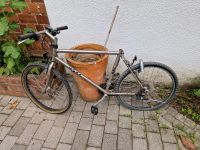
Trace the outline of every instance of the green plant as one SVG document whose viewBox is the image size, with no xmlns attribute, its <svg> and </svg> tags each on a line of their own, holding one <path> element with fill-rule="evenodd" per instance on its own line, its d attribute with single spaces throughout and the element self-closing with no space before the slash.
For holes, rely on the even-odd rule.
<svg viewBox="0 0 200 150">
<path fill-rule="evenodd" d="M 195 89 L 194 92 L 194 94 L 198 97 L 200 97 L 200 89 Z"/>
<path fill-rule="evenodd" d="M 19 46 L 12 38 L 13 32 L 19 28 L 19 24 L 15 22 L 9 20 L 9 17 L 14 16 L 17 11 L 23 11 L 27 6 L 24 0 L 0 0 L 0 59 L 0 75 L 4 74 L 9 75 L 14 73 L 21 72 L 24 67 L 24 66 L 21 61 L 22 53 L 23 53 L 22 49 L 24 48 L 24 45 Z M 33 42 L 32 40 L 28 40 L 27 42 L 26 40 L 26 44 L 32 44 Z M 29 32 L 27 31 L 31 29 L 27 29 L 23 32 Z"/>
</svg>

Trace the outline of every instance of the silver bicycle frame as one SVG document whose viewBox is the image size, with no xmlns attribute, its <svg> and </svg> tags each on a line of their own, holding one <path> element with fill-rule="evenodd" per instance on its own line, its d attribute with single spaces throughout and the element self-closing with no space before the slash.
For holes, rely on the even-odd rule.
<svg viewBox="0 0 200 150">
<path fill-rule="evenodd" d="M 109 96 L 107 95 L 114 96 L 121 95 L 128 96 L 132 96 L 136 94 L 134 93 L 119 93 L 109 92 L 109 88 L 111 84 L 112 79 L 117 67 L 118 67 L 120 60 L 121 59 L 122 59 L 124 63 L 130 71 L 133 76 L 141 87 L 142 89 L 143 87 L 140 81 L 135 73 L 131 70 L 129 61 L 125 59 L 124 55 L 124 51 L 121 49 L 118 51 L 93 51 L 81 50 L 61 49 L 53 48 L 53 52 L 52 61 L 49 66 L 48 68 L 47 75 L 47 82 L 43 92 L 44 92 L 47 90 L 49 83 L 51 74 L 51 70 L 54 65 L 55 61 L 57 61 L 62 64 L 72 72 L 74 73 L 83 79 L 87 82 L 88 82 L 99 90 L 105 94 L 103 95 Z M 104 89 L 98 85 L 81 73 L 58 57 L 57 53 L 72 53 L 91 54 L 99 54 L 112 55 L 116 55 L 116 58 L 114 64 L 112 68 L 111 74 L 108 80 L 106 85 L 106 89 Z M 40 33 L 44 33 L 48 36 L 53 40 L 53 45 L 56 45 L 57 48 L 57 38 L 53 36 L 47 31 L 46 30 L 43 32 Z"/>
</svg>

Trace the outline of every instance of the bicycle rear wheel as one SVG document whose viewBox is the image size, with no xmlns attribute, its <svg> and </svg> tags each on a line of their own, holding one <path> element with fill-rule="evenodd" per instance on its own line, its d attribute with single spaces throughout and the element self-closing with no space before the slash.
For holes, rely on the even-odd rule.
<svg viewBox="0 0 200 150">
<path fill-rule="evenodd" d="M 58 70 L 54 69 L 52 69 L 50 83 L 46 91 L 47 92 L 42 92 L 46 84 L 47 78 L 47 68 L 48 68 L 47 64 L 42 64 L 32 63 L 34 64 L 29 64 L 24 70 L 22 74 L 22 83 L 25 91 L 27 95 L 31 100 L 36 105 L 43 110 L 50 113 L 61 113 L 66 111 L 66 110 L 70 108 L 72 101 L 72 96 L 71 89 L 66 79 L 60 74 Z"/>
<path fill-rule="evenodd" d="M 167 66 L 163 64 L 155 62 L 145 62 L 144 65 L 144 70 L 142 73 L 140 70 L 140 66 L 138 65 L 132 66 L 131 69 L 135 72 L 141 82 L 143 86 L 146 90 L 142 89 L 139 85 L 138 83 L 132 75 L 129 69 L 126 70 L 119 78 L 116 82 L 115 91 L 118 93 L 135 93 L 135 95 L 133 96 L 117 96 L 117 98 L 120 103 L 121 104 L 129 109 L 146 111 L 159 109 L 159 108 L 164 106 L 172 101 L 175 95 L 178 85 L 178 80 L 176 75 L 172 69 L 171 69 Z"/>
</svg>

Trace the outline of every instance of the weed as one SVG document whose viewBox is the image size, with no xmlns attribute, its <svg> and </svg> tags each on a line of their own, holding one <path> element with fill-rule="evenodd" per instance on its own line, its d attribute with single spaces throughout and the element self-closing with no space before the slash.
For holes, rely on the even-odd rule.
<svg viewBox="0 0 200 150">
<path fill-rule="evenodd" d="M 123 114 L 124 117 L 132 118 L 132 115 L 130 114 Z"/>
<path fill-rule="evenodd" d="M 164 124 L 160 123 L 162 124 L 159 124 L 160 128 L 169 129 L 170 127 L 168 125 Z"/>
</svg>

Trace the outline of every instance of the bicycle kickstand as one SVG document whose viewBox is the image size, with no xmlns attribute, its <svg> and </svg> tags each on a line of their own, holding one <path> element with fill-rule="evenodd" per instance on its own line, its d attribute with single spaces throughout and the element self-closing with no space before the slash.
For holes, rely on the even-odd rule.
<svg viewBox="0 0 200 150">
<path fill-rule="evenodd" d="M 95 115 L 99 114 L 98 113 L 98 109 L 97 105 L 99 104 L 107 98 L 108 96 L 109 95 L 105 94 L 103 96 L 98 102 L 91 106 L 91 113 Z"/>
</svg>

